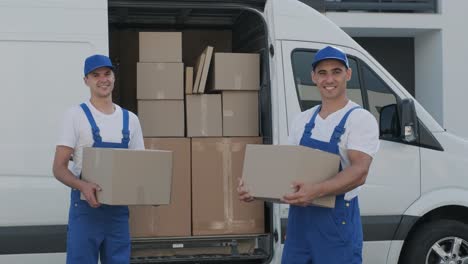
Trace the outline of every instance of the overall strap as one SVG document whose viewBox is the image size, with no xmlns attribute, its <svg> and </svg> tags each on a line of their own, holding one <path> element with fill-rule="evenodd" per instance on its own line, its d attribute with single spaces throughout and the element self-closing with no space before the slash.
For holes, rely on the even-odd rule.
<svg viewBox="0 0 468 264">
<path fill-rule="evenodd" d="M 362 108 L 360 106 L 356 106 L 348 110 L 348 111 L 343 117 L 340 122 L 335 128 L 330 140 L 330 142 L 336 142 L 336 143 L 340 142 L 340 139 L 342 135 L 343 135 L 345 131 L 345 127 L 344 127 L 348 118 L 352 111 L 353 111 L 356 109 Z"/>
<path fill-rule="evenodd" d="M 101 142 L 102 140 L 101 136 L 100 135 L 100 131 L 93 117 L 89 108 L 88 107 L 85 103 L 80 104 L 80 106 L 83 110 L 91 126 L 92 130 L 92 135 L 95 143 L 96 142 Z"/>
<path fill-rule="evenodd" d="M 319 105 L 317 109 L 312 116 L 309 122 L 307 123 L 306 124 L 304 130 L 304 134 L 307 134 L 309 138 L 310 137 L 312 129 L 315 127 L 315 120 L 317 116 L 321 109 L 321 105 Z"/>
<path fill-rule="evenodd" d="M 123 120 L 122 139 L 122 143 L 124 144 L 128 144 L 130 140 L 129 122 L 129 114 L 128 110 L 122 108 L 123 116 Z"/>
</svg>

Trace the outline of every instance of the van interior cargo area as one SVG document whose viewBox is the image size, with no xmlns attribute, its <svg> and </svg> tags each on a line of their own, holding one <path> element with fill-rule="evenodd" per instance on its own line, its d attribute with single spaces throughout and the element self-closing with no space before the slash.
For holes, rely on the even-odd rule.
<svg viewBox="0 0 468 264">
<path fill-rule="evenodd" d="M 239 1 L 157 1 L 153 0 L 143 1 L 134 1 L 108 0 L 109 36 L 109 54 L 116 67 L 116 80 L 113 98 L 115 102 L 137 114 L 136 69 L 139 55 L 138 32 L 182 32 L 183 42 L 182 46 L 184 67 L 193 67 L 196 62 L 196 57 L 207 44 L 212 46 L 226 48 L 220 52 L 249 53 L 259 53 L 260 57 L 259 127 L 264 144 L 272 144 L 272 126 L 269 75 L 269 62 L 270 51 L 265 20 L 260 14 L 263 10 L 266 1 L 251 0 Z M 273 205 L 265 202 L 265 233 L 259 234 L 176 237 L 132 238 L 132 263 L 266 263 L 271 260 L 274 242 L 278 236 L 273 227 Z M 198 38 L 197 43 L 184 40 L 185 35 L 194 40 Z"/>
</svg>

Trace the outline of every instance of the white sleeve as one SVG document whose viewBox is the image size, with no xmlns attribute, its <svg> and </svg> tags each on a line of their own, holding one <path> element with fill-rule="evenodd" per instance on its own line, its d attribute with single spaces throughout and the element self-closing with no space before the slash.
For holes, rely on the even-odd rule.
<svg viewBox="0 0 468 264">
<path fill-rule="evenodd" d="M 79 135 L 79 131 L 77 125 L 77 112 L 75 108 L 71 108 L 63 115 L 62 122 L 60 127 L 59 138 L 57 142 L 57 146 L 66 146 L 74 149 L 75 148 L 78 141 Z"/>
<path fill-rule="evenodd" d="M 291 126 L 289 130 L 288 140 L 288 144 L 291 145 L 299 145 L 300 143 L 300 138 L 297 136 L 302 135 L 303 131 L 299 128 L 299 124 L 303 113 L 299 113 L 294 119 L 291 124 Z"/>
<path fill-rule="evenodd" d="M 129 149 L 144 150 L 145 148 L 144 143 L 141 126 L 138 118 L 134 113 L 130 112 L 129 111 L 130 117 L 132 121 L 132 127 L 131 136 L 129 144 Z"/>
<path fill-rule="evenodd" d="M 368 110 L 356 110 L 356 113 L 351 114 L 352 118 L 350 118 L 351 123 L 349 125 L 349 134 L 346 148 L 363 152 L 373 157 L 377 153 L 380 144 L 379 139 L 379 130 L 377 122 L 374 116 L 367 111 Z"/>
</svg>

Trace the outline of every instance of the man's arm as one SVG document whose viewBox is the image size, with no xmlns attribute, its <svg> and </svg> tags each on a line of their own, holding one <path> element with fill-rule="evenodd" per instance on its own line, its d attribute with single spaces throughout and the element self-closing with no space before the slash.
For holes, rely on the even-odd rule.
<svg viewBox="0 0 468 264">
<path fill-rule="evenodd" d="M 101 189 L 97 184 L 91 183 L 81 180 L 74 176 L 72 172 L 68 168 L 68 163 L 73 152 L 73 148 L 65 146 L 57 146 L 56 149 L 53 165 L 53 173 L 56 179 L 68 186 L 72 188 L 80 190 L 84 195 L 90 206 L 95 208 L 101 206 L 97 200 L 96 195 L 96 191 L 100 191 Z"/>
<path fill-rule="evenodd" d="M 300 182 L 294 182 L 292 188 L 298 191 L 291 194 L 285 195 L 282 200 L 282 201 L 293 205 L 306 206 L 310 205 L 312 201 L 323 196 L 343 194 L 365 183 L 372 160 L 371 156 L 363 152 L 355 150 L 348 150 L 347 152 L 350 162 L 350 166 L 341 171 L 334 177 L 328 180 L 315 184 Z"/>
</svg>

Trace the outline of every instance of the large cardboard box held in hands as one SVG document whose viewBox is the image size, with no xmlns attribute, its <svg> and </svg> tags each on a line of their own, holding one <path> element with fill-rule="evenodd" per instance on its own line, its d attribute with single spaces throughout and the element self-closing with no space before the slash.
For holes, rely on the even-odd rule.
<svg viewBox="0 0 468 264">
<path fill-rule="evenodd" d="M 153 100 L 156 99 L 165 99 L 184 100 L 184 67 L 183 63 L 137 63 L 137 99 Z"/>
<path fill-rule="evenodd" d="M 194 236 L 204 235 L 239 234 L 260 233 L 264 233 L 264 203 L 261 201 L 256 201 L 249 203 L 241 202 L 238 197 L 237 191 L 238 179 L 241 176 L 243 164 L 245 148 L 246 144 L 258 144 L 262 143 L 262 139 L 258 137 L 244 138 L 192 138 L 192 230 Z"/>
<path fill-rule="evenodd" d="M 221 94 L 199 94 L 197 95 L 187 95 L 186 97 L 187 137 L 222 137 L 222 126 L 221 103 Z"/>
<path fill-rule="evenodd" d="M 98 184 L 103 189 L 97 193 L 97 198 L 100 203 L 112 205 L 156 205 L 169 204 L 170 200 L 172 172 L 173 168 L 171 151 L 143 150 L 117 149 L 105 148 L 84 148 L 83 155 L 83 162 L 82 177 L 84 180 Z M 82 194 L 81 199 L 85 199 Z"/>
<path fill-rule="evenodd" d="M 295 192 L 290 188 L 292 181 L 299 181 L 317 183 L 335 176 L 339 172 L 340 157 L 334 154 L 302 146 L 278 145 L 247 145 L 243 171 L 243 179 L 252 196 L 278 202 L 284 195 Z M 318 199 L 313 202 L 315 205 L 333 208 L 335 205 L 335 196 L 329 196 Z"/>
<path fill-rule="evenodd" d="M 139 62 L 182 62 L 182 32 L 139 32 Z"/>
<path fill-rule="evenodd" d="M 234 137 L 241 136 L 259 136 L 259 125 L 258 102 L 258 92 L 254 91 L 222 91 L 222 103 L 223 125 L 223 136 L 230 136 Z"/>
<path fill-rule="evenodd" d="M 141 124 L 143 135 L 145 137 L 184 137 L 185 133 L 184 106 L 183 100 L 138 100 L 138 114 Z"/>
<path fill-rule="evenodd" d="M 214 53 L 212 63 L 210 69 L 210 78 L 207 90 L 215 91 L 236 90 L 259 90 L 260 86 L 260 58 L 259 54 L 239 53 L 219 53 Z"/>
<path fill-rule="evenodd" d="M 173 152 L 173 172 L 171 192 L 171 201 L 169 205 L 153 206 L 130 206 L 130 217 L 129 221 L 130 227 L 130 232 L 132 237 L 150 237 L 187 236 L 191 236 L 191 192 L 190 143 L 190 139 L 186 138 L 145 138 L 144 140 L 146 149 L 168 150 Z"/>
</svg>

